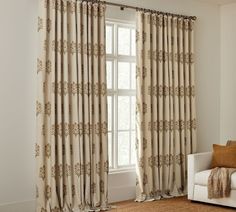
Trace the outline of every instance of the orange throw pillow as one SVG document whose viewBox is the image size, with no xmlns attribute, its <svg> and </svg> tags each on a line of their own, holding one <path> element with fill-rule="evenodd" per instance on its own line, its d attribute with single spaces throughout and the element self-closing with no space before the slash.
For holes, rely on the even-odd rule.
<svg viewBox="0 0 236 212">
<path fill-rule="evenodd" d="M 236 168 L 236 145 L 229 146 L 225 146 L 214 144 L 213 145 L 213 151 L 212 164 L 212 168 L 219 167 L 232 168 Z"/>
</svg>

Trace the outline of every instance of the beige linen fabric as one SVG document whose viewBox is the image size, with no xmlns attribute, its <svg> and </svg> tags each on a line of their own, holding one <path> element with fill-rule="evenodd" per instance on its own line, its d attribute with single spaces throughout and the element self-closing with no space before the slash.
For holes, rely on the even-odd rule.
<svg viewBox="0 0 236 212">
<path fill-rule="evenodd" d="M 107 179 L 108 175 L 107 130 L 107 119 L 105 65 L 105 6 L 101 3 L 89 3 L 77 1 L 61 0 L 39 0 L 40 13 L 38 19 L 39 47 L 39 54 L 37 62 L 37 81 L 38 85 L 37 104 L 37 132 L 36 155 L 37 167 L 36 171 L 37 181 L 37 212 L 82 211 L 89 208 L 99 207 L 104 209 L 107 205 Z"/>
<path fill-rule="evenodd" d="M 235 168 L 229 168 L 219 167 L 215 167 L 215 168 L 211 170 L 210 176 L 208 178 L 208 198 L 211 199 L 225 198 L 230 197 L 231 189 L 231 176 L 236 170 Z"/>
<path fill-rule="evenodd" d="M 194 51 L 193 47 L 194 41 L 194 33 L 193 31 L 194 21 L 180 17 L 170 16 L 160 14 L 141 11 L 137 11 L 137 146 L 137 201 L 143 201 L 147 199 L 158 199 L 162 197 L 175 196 L 186 194 L 187 176 L 187 155 L 196 151 L 196 126 L 195 103 L 194 64 Z"/>
</svg>

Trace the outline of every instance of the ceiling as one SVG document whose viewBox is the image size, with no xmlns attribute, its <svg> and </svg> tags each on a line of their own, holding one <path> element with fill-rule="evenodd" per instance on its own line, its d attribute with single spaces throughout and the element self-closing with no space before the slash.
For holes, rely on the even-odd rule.
<svg viewBox="0 0 236 212">
<path fill-rule="evenodd" d="M 236 3 L 236 0 L 197 0 L 200 1 L 208 3 L 216 4 L 221 5 L 233 3 Z"/>
</svg>

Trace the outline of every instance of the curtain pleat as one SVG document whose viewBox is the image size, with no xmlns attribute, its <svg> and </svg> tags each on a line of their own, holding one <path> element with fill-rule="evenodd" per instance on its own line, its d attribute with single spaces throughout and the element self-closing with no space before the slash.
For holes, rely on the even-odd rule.
<svg viewBox="0 0 236 212">
<path fill-rule="evenodd" d="M 149 199 L 159 199 L 164 197 L 177 196 L 186 194 L 187 178 L 187 155 L 196 152 L 196 126 L 194 67 L 193 55 L 194 33 L 193 31 L 194 21 L 190 19 L 185 19 L 181 17 L 171 16 L 148 12 L 141 11 L 137 11 L 137 145 L 137 180 L 136 201 L 143 201 Z"/>
<path fill-rule="evenodd" d="M 108 163 L 107 136 L 107 102 L 105 60 L 105 7 L 103 3 L 91 3 L 72 0 L 39 0 L 40 13 L 38 19 L 39 47 L 39 54 L 37 62 L 37 81 L 38 85 L 37 104 L 37 141 L 36 145 L 37 177 L 37 211 L 69 211 L 82 211 L 90 209 L 106 209 L 108 200 L 107 189 Z"/>
</svg>

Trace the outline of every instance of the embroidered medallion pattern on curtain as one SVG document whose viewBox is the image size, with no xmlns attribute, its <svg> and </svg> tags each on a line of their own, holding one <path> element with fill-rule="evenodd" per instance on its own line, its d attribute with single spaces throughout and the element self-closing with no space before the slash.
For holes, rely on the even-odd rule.
<svg viewBox="0 0 236 212">
<path fill-rule="evenodd" d="M 36 154 L 37 168 L 36 172 L 37 178 L 36 192 L 37 196 L 37 212 L 62 211 L 82 211 L 90 208 L 106 208 L 107 202 L 108 153 L 107 148 L 107 109 L 105 59 L 105 4 L 97 3 L 63 0 L 39 0 L 40 14 L 38 18 L 39 48 L 39 54 L 37 62 L 37 81 L 38 85 L 37 112 L 37 133 Z"/>
<path fill-rule="evenodd" d="M 196 129 L 195 100 L 194 65 L 194 20 L 178 17 L 160 14 L 141 11 L 137 11 L 137 142 L 136 146 L 137 150 L 137 180 L 136 187 L 137 201 L 143 201 L 147 199 L 157 199 L 170 196 L 177 196 L 186 194 L 187 178 L 187 155 L 196 151 Z"/>
</svg>

